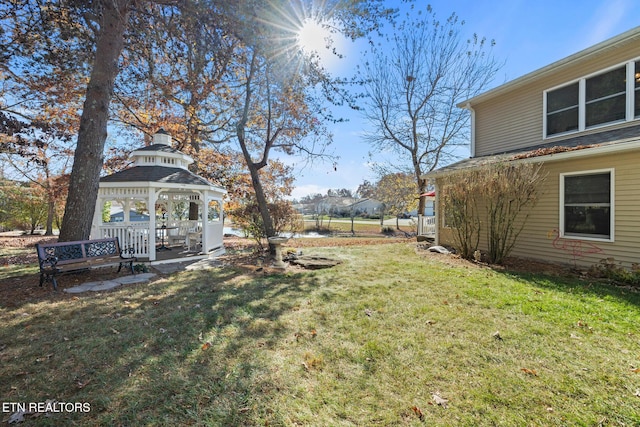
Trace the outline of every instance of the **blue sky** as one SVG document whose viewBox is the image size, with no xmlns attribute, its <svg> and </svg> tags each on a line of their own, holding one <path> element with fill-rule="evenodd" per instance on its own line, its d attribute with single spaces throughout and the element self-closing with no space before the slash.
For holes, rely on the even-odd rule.
<svg viewBox="0 0 640 427">
<path fill-rule="evenodd" d="M 493 54 L 496 60 L 504 64 L 493 83 L 494 87 L 524 75 L 640 25 L 640 2 L 636 0 L 584 0 L 579 2 L 574 0 L 525 0 L 494 1 L 484 0 L 448 0 L 418 1 L 421 5 L 431 4 L 438 18 L 443 21 L 454 11 L 465 23 L 463 31 L 495 40 Z M 346 188 L 354 190 L 365 180 L 375 181 L 376 177 L 367 166 L 369 148 L 359 137 L 368 125 L 359 116 L 345 110 L 340 110 L 336 113 L 350 120 L 330 127 L 334 136 L 332 146 L 336 155 L 340 156 L 336 171 L 331 163 L 316 163 L 296 172 L 297 179 L 292 197 L 298 198 L 311 193 L 326 193 L 327 189 Z M 346 58 L 334 66 L 337 72 L 346 73 L 361 57 L 356 45 L 343 45 L 342 50 Z M 389 5 L 397 5 L 399 1 L 388 0 Z"/>
</svg>

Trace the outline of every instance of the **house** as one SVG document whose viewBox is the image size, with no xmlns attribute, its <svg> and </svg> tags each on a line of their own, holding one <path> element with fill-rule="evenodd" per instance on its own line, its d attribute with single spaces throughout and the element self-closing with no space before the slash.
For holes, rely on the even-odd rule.
<svg viewBox="0 0 640 427">
<path fill-rule="evenodd" d="M 347 214 L 351 205 L 356 199 L 351 197 L 339 196 L 325 196 L 315 204 L 315 214 L 326 214 L 332 216 L 338 216 Z"/>
<path fill-rule="evenodd" d="M 129 209 L 129 220 L 132 222 L 149 221 L 149 214 L 139 213 L 133 209 Z M 109 222 L 113 223 L 116 222 L 123 222 L 125 217 L 125 212 L 121 209 L 114 209 L 118 211 L 117 212 L 111 213 L 110 216 Z"/>
<path fill-rule="evenodd" d="M 629 31 L 460 103 L 458 107 L 468 109 L 471 114 L 471 157 L 423 175 L 436 186 L 436 245 L 452 244 L 452 230 L 446 224 L 446 209 L 441 200 L 444 178 L 455 172 L 498 161 L 541 163 L 546 176 L 543 194 L 530 216 L 510 255 L 579 265 L 587 267 L 611 257 L 627 268 L 640 261 L 640 107 L 640 26 Z M 486 237 L 481 235 L 480 250 L 487 250 Z"/>
<path fill-rule="evenodd" d="M 356 216 L 369 215 L 379 215 L 384 212 L 384 207 L 383 203 L 377 200 L 369 198 L 364 198 L 356 201 L 349 205 L 347 209 L 351 212 Z"/>
</svg>

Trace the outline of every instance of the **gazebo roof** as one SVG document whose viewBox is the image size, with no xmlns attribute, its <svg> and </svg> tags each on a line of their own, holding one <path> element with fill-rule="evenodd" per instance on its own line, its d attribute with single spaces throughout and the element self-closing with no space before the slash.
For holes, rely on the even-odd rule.
<svg viewBox="0 0 640 427">
<path fill-rule="evenodd" d="M 188 170 L 188 165 L 194 162 L 192 158 L 171 146 L 171 137 L 161 128 L 153 137 L 153 144 L 133 150 L 131 154 L 134 163 L 132 167 L 100 178 L 100 183 L 110 188 L 119 187 L 127 188 L 136 187 L 161 187 L 166 186 L 174 188 L 177 186 L 193 190 L 211 190 L 219 193 L 226 194 L 226 190 L 212 184 L 204 178 Z"/>
<path fill-rule="evenodd" d="M 135 149 L 134 152 L 141 151 L 150 151 L 161 152 L 176 153 L 183 154 L 182 152 L 170 146 L 164 144 L 158 143 L 156 143 L 151 145 Z"/>
<path fill-rule="evenodd" d="M 214 186 L 205 179 L 185 169 L 161 166 L 134 166 L 134 167 L 100 178 L 100 182 L 109 183 L 140 182 L 154 182 L 166 184 L 177 184 L 200 185 L 209 187 Z"/>
</svg>

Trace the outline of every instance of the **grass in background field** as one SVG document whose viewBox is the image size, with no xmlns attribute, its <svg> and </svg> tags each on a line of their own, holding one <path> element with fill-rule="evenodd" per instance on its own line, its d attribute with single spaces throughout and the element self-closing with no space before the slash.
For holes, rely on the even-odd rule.
<svg viewBox="0 0 640 427">
<path fill-rule="evenodd" d="M 519 275 L 479 268 L 453 267 L 415 253 L 415 244 L 390 245 L 316 249 L 307 252 L 339 258 L 345 262 L 331 269 L 313 272 L 265 275 L 232 269 L 178 273 L 155 283 L 126 287 L 107 293 L 56 299 L 0 311 L 0 398 L 1 402 L 58 401 L 91 403 L 90 414 L 57 414 L 28 420 L 24 425 L 185 425 L 354 426 L 369 425 L 492 426 L 640 425 L 640 296 L 637 291 L 581 281 L 533 275 Z"/>
</svg>

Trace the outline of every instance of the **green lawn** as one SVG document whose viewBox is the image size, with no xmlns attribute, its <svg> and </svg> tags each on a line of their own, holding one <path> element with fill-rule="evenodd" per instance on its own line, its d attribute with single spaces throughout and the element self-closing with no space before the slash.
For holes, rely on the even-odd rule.
<svg viewBox="0 0 640 427">
<path fill-rule="evenodd" d="M 362 426 L 599 426 L 640 426 L 640 292 L 576 279 L 517 274 L 467 266 L 455 267 L 415 252 L 415 243 L 383 245 L 308 249 L 304 252 L 340 258 L 344 263 L 331 269 L 309 272 L 266 275 L 233 268 L 175 274 L 150 284 L 132 285 L 105 293 L 71 297 L 60 295 L 14 308 L 0 307 L 0 402 L 89 402 L 91 412 L 30 417 L 21 425 L 63 425 Z"/>
</svg>

